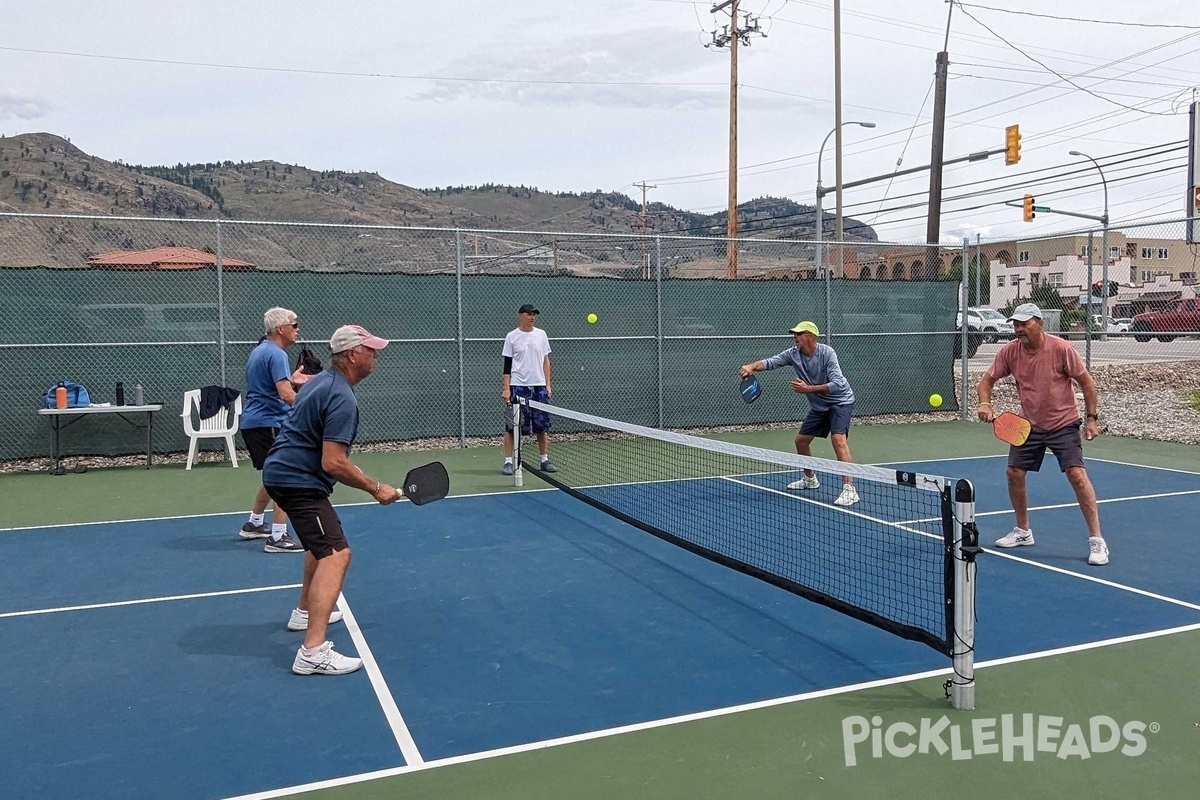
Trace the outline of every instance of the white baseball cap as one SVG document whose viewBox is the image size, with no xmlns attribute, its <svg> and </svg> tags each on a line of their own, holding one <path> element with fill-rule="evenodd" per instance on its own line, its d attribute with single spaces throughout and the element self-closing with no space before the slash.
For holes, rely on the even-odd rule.
<svg viewBox="0 0 1200 800">
<path fill-rule="evenodd" d="M 1008 318 L 1009 322 L 1019 321 L 1024 322 L 1034 318 L 1043 319 L 1043 315 L 1042 310 L 1035 304 L 1031 303 L 1027 303 L 1018 306 Z"/>
<path fill-rule="evenodd" d="M 345 325 L 337 329 L 331 338 L 330 343 L 331 352 L 335 354 L 349 350 L 359 346 L 365 346 L 374 350 L 381 350 L 389 344 L 388 340 L 373 335 L 363 327 L 356 325 Z"/>
</svg>

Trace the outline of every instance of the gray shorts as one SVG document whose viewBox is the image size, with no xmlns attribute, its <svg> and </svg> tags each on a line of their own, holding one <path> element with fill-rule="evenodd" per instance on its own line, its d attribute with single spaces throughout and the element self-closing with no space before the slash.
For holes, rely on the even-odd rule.
<svg viewBox="0 0 1200 800">
<path fill-rule="evenodd" d="M 1069 467 L 1084 467 L 1081 432 L 1081 421 L 1077 421 L 1054 431 L 1046 432 L 1033 430 L 1024 444 L 1019 446 L 1010 446 L 1008 466 L 1035 472 L 1039 471 L 1047 448 L 1053 453 L 1058 461 L 1061 471 L 1065 473 Z"/>
</svg>

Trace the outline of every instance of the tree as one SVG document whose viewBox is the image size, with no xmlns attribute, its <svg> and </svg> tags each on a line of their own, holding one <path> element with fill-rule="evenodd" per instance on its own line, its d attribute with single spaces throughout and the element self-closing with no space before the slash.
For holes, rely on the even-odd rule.
<svg viewBox="0 0 1200 800">
<path fill-rule="evenodd" d="M 1033 286 L 1030 295 L 1031 301 L 1038 305 L 1041 309 L 1064 309 L 1062 298 L 1056 288 L 1046 283 L 1040 283 Z"/>
<path fill-rule="evenodd" d="M 968 295 L 969 305 L 987 306 L 990 301 L 990 284 L 991 278 L 989 265 L 981 260 L 982 266 L 982 274 L 977 276 L 977 268 L 973 263 L 970 269 L 970 285 L 968 289 Z M 962 268 L 961 259 L 956 259 L 937 280 L 951 282 L 962 282 Z M 979 295 L 976 299 L 976 288 L 977 284 Z"/>
</svg>

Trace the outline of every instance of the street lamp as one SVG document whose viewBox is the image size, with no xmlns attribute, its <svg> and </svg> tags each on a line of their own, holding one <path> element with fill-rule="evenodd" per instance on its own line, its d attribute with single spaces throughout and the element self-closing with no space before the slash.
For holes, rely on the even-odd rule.
<svg viewBox="0 0 1200 800">
<path fill-rule="evenodd" d="M 822 250 L 823 232 L 823 220 L 822 199 L 824 194 L 822 184 L 822 171 L 823 151 L 830 137 L 841 127 L 849 125 L 855 125 L 866 128 L 873 128 L 877 126 L 874 122 L 849 121 L 834 127 L 825 137 L 819 150 L 817 169 L 816 200 L 816 228 L 815 233 L 816 237 L 817 275 L 821 276 L 823 268 L 823 254 Z"/>
<path fill-rule="evenodd" d="M 1108 233 L 1109 221 L 1108 196 L 1107 182 L 1103 171 L 1096 159 L 1076 150 L 1071 150 L 1069 155 L 1088 159 L 1097 169 L 1101 178 L 1104 196 L 1104 205 L 1102 217 L 1102 251 L 1103 255 L 1102 270 L 1101 315 L 1101 335 L 1103 336 L 1108 327 L 1109 271 Z M 1088 289 L 1090 299 L 1091 286 L 1089 285 Z M 1089 274 L 1089 284 L 1093 276 Z"/>
</svg>

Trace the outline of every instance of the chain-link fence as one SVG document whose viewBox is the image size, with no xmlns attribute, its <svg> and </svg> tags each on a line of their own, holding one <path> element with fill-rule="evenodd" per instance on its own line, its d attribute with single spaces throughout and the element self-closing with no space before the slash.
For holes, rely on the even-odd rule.
<svg viewBox="0 0 1200 800">
<path fill-rule="evenodd" d="M 767 377 L 765 397 L 752 407 L 736 403 L 737 366 L 790 347 L 789 326 L 812 318 L 836 347 L 858 397 L 857 414 L 925 410 L 931 392 L 954 399 L 952 363 L 962 346 L 954 332 L 959 284 L 929 279 L 928 248 L 868 243 L 824 248 L 823 262 L 849 277 L 869 269 L 872 279 L 818 278 L 811 241 L 740 240 L 737 279 L 729 279 L 725 240 L 713 239 L 182 220 L 71 217 L 0 214 L 0 373 L 6 401 L 0 409 L 0 461 L 45 454 L 49 424 L 35 413 L 47 389 L 63 379 L 86 385 L 94 402 L 113 402 L 115 383 L 142 384 L 146 400 L 165 404 L 152 444 L 158 454 L 187 448 L 181 424 L 171 422 L 187 389 L 216 384 L 241 388 L 246 357 L 262 334 L 262 313 L 277 304 L 298 312 L 304 342 L 322 344 L 339 324 L 358 323 L 393 341 L 376 374 L 357 388 L 363 410 L 361 442 L 490 436 L 500 431 L 500 343 L 517 322 L 518 305 L 532 301 L 543 311 L 537 323 L 551 335 L 555 400 L 563 405 L 643 424 L 679 428 L 794 420 L 805 411 L 782 374 Z M 137 452 L 139 444 L 120 421 L 95 414 L 64 437 L 66 452 L 108 455 Z"/>
</svg>

